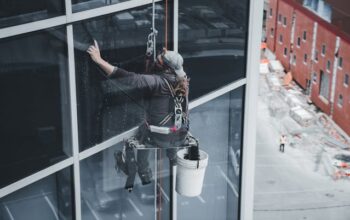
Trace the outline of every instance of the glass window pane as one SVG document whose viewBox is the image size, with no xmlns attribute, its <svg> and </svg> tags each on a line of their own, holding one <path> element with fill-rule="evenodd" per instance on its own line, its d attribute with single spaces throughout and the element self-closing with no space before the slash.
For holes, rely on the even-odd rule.
<svg viewBox="0 0 350 220">
<path fill-rule="evenodd" d="M 73 12 L 77 12 L 87 10 L 104 6 L 108 5 L 115 4 L 122 2 L 128 1 L 130 0 L 72 0 L 72 8 Z"/>
<path fill-rule="evenodd" d="M 148 6 L 130 10 L 74 24 L 74 33 L 75 55 L 79 125 L 80 149 L 83 150 L 134 127 L 140 124 L 144 120 L 143 114 L 145 107 L 143 100 L 143 94 L 132 86 L 125 86 L 122 80 L 112 79 L 107 79 L 106 75 L 91 59 L 86 51 L 89 45 L 93 44 L 93 39 L 96 39 L 100 48 L 102 57 L 111 64 L 136 73 L 145 73 L 145 58 L 147 37 L 150 32 L 152 17 L 151 18 L 152 4 Z M 164 23 L 164 8 L 162 4 L 156 4 L 156 29 L 158 30 L 157 41 L 157 50 L 161 50 L 165 44 Z M 171 26 L 168 26 L 168 30 L 172 30 Z M 172 43 L 167 42 L 169 46 Z"/>
<path fill-rule="evenodd" d="M 215 219 L 230 219 L 235 220 L 239 219 L 240 174 L 241 147 L 243 111 L 243 104 L 244 87 L 242 87 L 191 110 L 191 132 L 200 142 L 200 148 L 209 154 L 209 163 L 205 175 L 203 189 L 200 196 L 191 198 L 178 195 L 177 212 L 178 219 L 200 219 L 204 220 Z"/>
<path fill-rule="evenodd" d="M 320 73 L 320 92 L 319 90 L 320 95 L 324 97 L 327 101 L 329 98 L 329 74 L 328 74 L 321 70 Z"/>
<path fill-rule="evenodd" d="M 225 0 L 217 1 L 205 0 L 201 1 L 189 0 L 187 1 L 181 1 L 179 7 L 179 52 L 184 56 L 184 68 L 191 79 L 191 86 L 190 99 L 196 98 L 221 87 L 245 76 L 246 62 L 246 45 L 248 9 L 248 1 L 233 1 Z"/>
<path fill-rule="evenodd" d="M 0 219 L 5 220 L 55 220 L 59 219 L 72 220 L 74 219 L 74 198 L 71 168 L 65 168 L 65 169 L 47 177 L 0 199 L 1 206 L 0 207 Z"/>
<path fill-rule="evenodd" d="M 82 206 L 82 219 L 119 219 L 132 220 L 155 219 L 156 208 L 155 207 L 155 201 L 156 197 L 154 180 L 151 184 L 146 185 L 142 185 L 137 173 L 133 191 L 129 193 L 126 189 L 124 189 L 127 177 L 124 173 L 115 170 L 114 152 L 123 148 L 122 144 L 118 144 L 82 161 L 80 166 L 81 170 L 81 184 Z M 148 150 L 150 154 L 149 161 L 151 170 L 155 171 L 155 150 Z"/>
<path fill-rule="evenodd" d="M 16 25 L 49 18 L 65 14 L 65 9 L 64 0 L 34 0 L 28 1 L 14 0 L 8 1 L 10 0 L 0 0 L 0 28 Z"/>
<path fill-rule="evenodd" d="M 0 56 L 0 92 L 1 96 L 0 123 L 1 152 L 0 156 L 0 187 L 4 186 L 66 158 L 71 154 L 69 94 L 67 64 L 66 37 L 65 28 L 57 28 L 0 40 L 0 48 L 2 52 Z"/>
</svg>

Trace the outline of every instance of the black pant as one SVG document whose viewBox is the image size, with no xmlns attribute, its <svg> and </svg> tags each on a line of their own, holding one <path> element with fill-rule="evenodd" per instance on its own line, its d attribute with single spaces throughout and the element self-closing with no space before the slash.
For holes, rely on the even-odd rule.
<svg viewBox="0 0 350 220">
<path fill-rule="evenodd" d="M 178 150 L 178 148 L 174 148 L 183 145 L 185 138 L 180 138 L 180 139 L 169 136 L 169 139 L 165 140 L 164 139 L 160 140 L 159 138 L 154 137 L 146 127 L 142 126 L 139 129 L 138 135 L 137 137 L 140 143 L 142 143 L 147 146 L 146 147 L 150 148 L 154 148 L 165 149 L 167 157 L 169 158 L 170 164 L 172 166 L 176 165 L 176 154 Z M 140 173 L 147 172 L 149 169 L 149 153 L 154 151 L 150 149 L 141 149 L 137 151 L 137 160 L 138 172 Z"/>
<path fill-rule="evenodd" d="M 280 144 L 280 151 L 283 152 L 284 152 L 284 150 L 285 144 Z"/>
</svg>

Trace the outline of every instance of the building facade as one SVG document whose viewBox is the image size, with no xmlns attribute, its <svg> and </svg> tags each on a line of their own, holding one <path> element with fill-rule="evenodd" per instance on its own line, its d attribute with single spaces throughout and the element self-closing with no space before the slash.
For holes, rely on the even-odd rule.
<svg viewBox="0 0 350 220">
<path fill-rule="evenodd" d="M 292 57 L 291 69 L 294 78 L 303 89 L 307 89 L 308 83 L 310 79 L 310 74 L 312 63 L 312 59 L 310 55 L 312 54 L 312 43 L 310 43 L 310 38 L 313 38 L 314 22 L 306 16 L 301 11 L 295 10 L 295 21 L 294 28 L 295 30 L 293 38 Z"/>
<path fill-rule="evenodd" d="M 345 17 L 349 15 L 348 9 L 341 10 L 341 6 L 345 5 L 346 1 L 334 1 L 312 0 L 299 1 L 295 0 L 279 0 L 278 2 L 270 1 L 270 9 L 276 16 L 277 25 L 274 28 L 272 19 L 267 21 L 267 30 L 274 29 L 277 37 L 267 36 L 268 47 L 276 53 L 276 58 L 279 59 L 287 71 L 291 71 L 294 79 L 310 96 L 313 103 L 324 112 L 334 118 L 337 124 L 348 134 L 350 134 L 349 126 L 350 122 L 347 115 L 350 111 L 349 104 L 350 100 L 343 97 L 348 97 L 349 93 L 347 89 L 348 73 L 343 67 L 348 61 L 349 54 L 345 54 L 350 37 L 350 33 L 345 26 L 346 21 Z"/>
<path fill-rule="evenodd" d="M 252 219 L 255 142 L 255 114 L 254 107 L 257 95 L 257 73 L 259 62 L 259 46 L 261 35 L 262 2 L 222 0 L 218 1 L 138 0 L 114 1 L 86 0 L 35 0 L 29 4 L 18 1 L 0 1 L 0 82 L 2 107 L 0 113 L 1 146 L 0 219 L 7 220 L 36 219 L 55 220 L 60 219 L 95 220 L 106 219 Z M 138 126 L 143 120 L 145 100 L 143 94 L 115 79 L 109 79 L 91 60 L 86 51 L 88 47 L 96 41 L 100 48 L 102 57 L 112 64 L 137 73 L 144 73 L 144 62 L 147 40 L 153 26 L 157 31 L 156 51 L 163 47 L 180 52 L 184 58 L 184 69 L 191 78 L 190 109 L 191 133 L 200 140 L 200 147 L 210 155 L 201 196 L 190 198 L 177 195 L 173 175 L 176 171 L 169 167 L 165 150 L 151 149 L 149 162 L 153 172 L 153 182 L 145 186 L 136 178 L 134 190 L 130 193 L 124 189 L 126 176 L 115 170 L 114 152 L 123 149 L 124 140 L 135 135 Z"/>
<path fill-rule="evenodd" d="M 334 121 L 344 129 L 348 134 L 350 131 L 350 122 L 349 124 L 350 116 L 350 91 L 349 87 L 350 67 L 350 62 L 345 61 L 350 55 L 350 41 L 341 40 L 339 46 L 339 51 L 337 63 L 336 65 L 337 71 L 335 86 L 334 102 L 333 109 L 333 117 Z"/>
<path fill-rule="evenodd" d="M 279 1 L 277 0 L 270 0 L 268 6 L 267 10 L 266 23 L 266 39 L 267 47 L 271 49 L 273 51 L 275 51 L 275 42 L 276 34 L 277 16 L 277 9 Z"/>
</svg>

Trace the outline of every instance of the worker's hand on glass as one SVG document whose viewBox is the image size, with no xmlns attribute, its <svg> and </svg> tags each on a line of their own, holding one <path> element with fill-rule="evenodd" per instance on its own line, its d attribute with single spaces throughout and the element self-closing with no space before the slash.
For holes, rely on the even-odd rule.
<svg viewBox="0 0 350 220">
<path fill-rule="evenodd" d="M 93 61 L 98 64 L 101 63 L 102 59 L 100 53 L 99 47 L 97 42 L 98 41 L 94 40 L 94 45 L 90 45 L 87 51 L 87 54 L 88 52 L 90 56 Z"/>
</svg>

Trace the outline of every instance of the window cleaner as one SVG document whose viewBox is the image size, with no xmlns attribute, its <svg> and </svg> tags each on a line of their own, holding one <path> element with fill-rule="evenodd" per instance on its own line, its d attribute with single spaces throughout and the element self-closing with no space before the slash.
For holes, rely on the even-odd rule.
<svg viewBox="0 0 350 220">
<path fill-rule="evenodd" d="M 186 74 L 183 69 L 183 59 L 181 55 L 174 51 L 169 51 L 164 48 L 161 53 L 156 56 L 155 39 L 157 33 L 154 24 L 154 0 L 153 2 L 153 17 L 152 32 L 147 39 L 153 41 L 147 44 L 146 56 L 153 56 L 153 62 L 151 66 L 153 74 L 137 74 L 112 65 L 105 61 L 101 56 L 97 41 L 89 47 L 87 51 L 94 62 L 107 74 L 107 78 L 112 77 L 117 80 L 122 79 L 121 83 L 131 86 L 140 91 L 142 91 L 148 101 L 148 105 L 143 108 L 146 114 L 145 123 L 140 126 L 134 142 L 126 141 L 124 150 L 115 153 L 116 165 L 118 169 L 122 171 L 128 176 L 125 188 L 130 191 L 132 190 L 137 171 L 143 185 L 148 184 L 152 182 L 152 172 L 149 166 L 148 158 L 150 149 L 165 149 L 171 166 L 175 166 L 177 157 L 177 149 L 184 147 L 192 149 L 188 155 L 184 160 L 198 160 L 198 155 L 201 161 L 201 151 L 198 152 L 198 141 L 195 141 L 197 148 L 192 144 L 188 144 L 190 139 L 188 133 L 189 129 L 188 100 L 189 81 Z M 137 158 L 135 155 L 134 149 L 138 149 Z M 124 90 L 123 92 L 134 101 Z M 140 145 L 145 147 L 141 150 Z"/>
</svg>

